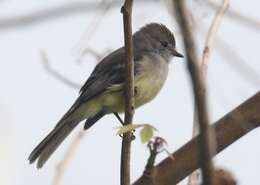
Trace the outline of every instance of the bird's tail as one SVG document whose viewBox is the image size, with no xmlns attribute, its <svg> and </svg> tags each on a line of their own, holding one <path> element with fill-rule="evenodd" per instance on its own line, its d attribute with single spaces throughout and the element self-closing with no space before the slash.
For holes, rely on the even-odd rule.
<svg viewBox="0 0 260 185">
<path fill-rule="evenodd" d="M 31 153 L 28 159 L 30 163 L 32 163 L 36 161 L 38 158 L 37 164 L 37 168 L 41 168 L 49 158 L 59 146 L 63 141 L 79 123 L 82 120 L 77 120 L 71 121 L 64 119 L 66 120 L 61 120 L 57 125 L 44 139 Z"/>
</svg>

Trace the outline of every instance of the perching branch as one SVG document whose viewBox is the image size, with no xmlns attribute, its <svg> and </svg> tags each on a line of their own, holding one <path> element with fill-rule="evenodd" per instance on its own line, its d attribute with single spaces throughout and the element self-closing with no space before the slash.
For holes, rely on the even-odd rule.
<svg viewBox="0 0 260 185">
<path fill-rule="evenodd" d="M 214 44 L 214 42 L 216 38 L 217 32 L 220 26 L 222 20 L 225 14 L 225 13 L 229 6 L 229 0 L 223 0 L 223 2 L 222 4 L 216 13 L 216 14 L 209 29 L 206 40 L 206 43 L 203 52 L 201 64 L 200 63 L 201 67 L 202 77 L 206 84 L 207 78 L 207 72 L 209 60 Z M 194 111 L 193 130 L 193 137 L 198 134 L 198 125 L 199 127 L 197 113 L 198 111 L 196 106 Z M 188 185 L 193 185 L 198 184 L 199 180 L 199 175 L 198 171 L 196 171 L 189 177 L 188 181 Z"/>
<path fill-rule="evenodd" d="M 133 0 L 125 0 L 124 4 L 121 9 L 122 15 L 123 13 L 124 32 L 125 54 L 126 77 L 125 94 L 125 114 L 124 125 L 131 124 L 132 124 L 133 117 L 134 113 L 134 65 L 133 58 L 134 60 L 133 51 L 132 28 L 132 12 Z M 128 132 L 128 133 L 123 134 L 123 137 L 121 151 L 121 163 L 120 184 L 123 185 L 130 185 L 130 159 L 131 143 L 132 133 Z"/>
<path fill-rule="evenodd" d="M 213 185 L 213 163 L 211 159 L 214 141 L 215 141 L 214 135 L 210 133 L 209 125 L 208 127 L 209 122 L 207 110 L 206 93 L 205 94 L 206 89 L 205 82 L 202 77 L 202 75 L 199 66 L 199 62 L 198 58 L 196 54 L 195 45 L 193 37 L 188 19 L 188 13 L 185 1 L 174 0 L 174 5 L 176 17 L 182 32 L 183 39 L 187 57 L 187 66 L 191 77 L 193 88 L 195 102 L 198 112 L 198 117 L 200 132 L 200 146 L 199 144 L 200 150 L 200 161 L 202 169 L 203 181 L 203 185 Z"/>
<path fill-rule="evenodd" d="M 215 129 L 217 145 L 216 146 L 216 151 L 215 155 L 223 150 L 243 136 L 245 135 L 254 129 L 260 126 L 260 91 L 247 100 L 232 111 L 213 124 L 211 127 Z M 168 157 L 161 162 L 155 167 L 156 173 L 156 185 L 172 185 L 178 183 L 195 170 L 201 166 L 200 157 L 200 145 L 199 136 L 197 136 L 183 146 L 171 155 L 175 158 L 174 162 L 171 157 Z M 149 185 L 144 182 L 145 176 L 143 175 L 132 185 Z"/>
</svg>

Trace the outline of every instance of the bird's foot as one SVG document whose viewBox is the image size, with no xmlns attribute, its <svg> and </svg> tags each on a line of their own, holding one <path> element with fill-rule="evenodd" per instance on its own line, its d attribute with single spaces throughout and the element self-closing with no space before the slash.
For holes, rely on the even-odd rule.
<svg viewBox="0 0 260 185">
<path fill-rule="evenodd" d="M 115 112 L 113 113 L 121 124 L 124 125 L 124 122 L 123 121 L 117 112 Z M 135 130 L 134 128 L 131 132 L 130 140 L 133 141 L 131 140 L 135 140 L 135 138 L 136 138 L 134 134 Z M 119 134 L 119 135 L 122 139 L 123 135 L 123 134 Z"/>
<path fill-rule="evenodd" d="M 129 140 L 130 138 L 130 142 L 131 141 L 135 140 L 136 136 L 134 135 L 135 129 L 131 131 L 130 134 L 131 134 Z M 120 137 L 123 138 L 123 134 L 119 134 Z"/>
</svg>

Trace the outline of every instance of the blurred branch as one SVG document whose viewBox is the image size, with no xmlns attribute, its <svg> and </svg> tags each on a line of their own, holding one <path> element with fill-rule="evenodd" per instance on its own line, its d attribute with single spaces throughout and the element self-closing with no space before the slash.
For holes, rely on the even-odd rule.
<svg viewBox="0 0 260 185">
<path fill-rule="evenodd" d="M 90 54 L 98 61 L 102 59 L 102 56 L 103 58 L 105 54 L 101 53 L 103 54 L 97 52 L 94 50 L 90 48 L 85 48 L 83 52 L 84 55 L 89 54 Z M 107 51 L 104 53 L 109 53 Z"/>
<path fill-rule="evenodd" d="M 121 12 L 123 15 L 124 32 L 125 56 L 126 81 L 125 92 L 125 112 L 124 125 L 132 124 L 134 112 L 134 64 L 133 59 L 134 61 L 133 50 L 132 27 L 132 14 L 133 0 L 126 0 L 121 8 Z M 123 185 L 130 185 L 130 164 L 131 142 L 131 138 L 132 134 L 133 133 L 129 132 L 124 134 L 123 135 L 121 151 L 121 163 L 120 184 Z"/>
<path fill-rule="evenodd" d="M 62 160 L 57 166 L 56 170 L 56 174 L 55 174 L 53 179 L 51 185 L 57 185 L 61 184 L 61 181 L 65 171 L 74 152 L 82 139 L 83 135 L 84 137 L 84 132 L 82 131 L 80 131 L 72 141 L 69 146 Z"/>
<path fill-rule="evenodd" d="M 251 67 L 247 63 L 247 62 L 233 46 L 219 36 L 217 36 L 216 43 L 216 50 L 222 54 L 221 56 L 222 56 L 227 59 L 227 60 L 226 64 L 230 65 L 232 70 L 233 70 L 241 75 L 242 74 L 252 86 L 258 88 L 260 84 L 260 73 L 255 69 Z M 202 37 L 205 35 L 206 29 L 204 25 L 201 24 L 197 27 L 201 37 Z"/>
<path fill-rule="evenodd" d="M 44 22 L 45 21 L 51 20 L 59 18 L 76 14 L 87 14 L 93 12 L 99 11 L 101 10 L 102 11 L 104 6 L 108 6 L 106 0 L 104 3 L 100 4 L 100 2 L 96 1 L 90 1 L 92 2 L 84 1 L 79 1 L 77 2 L 70 2 L 56 6 L 36 10 L 33 12 L 28 13 L 21 15 L 2 18 L 0 20 L 0 30 L 17 28 L 31 25 Z M 120 0 L 111 0 L 113 1 L 109 1 L 109 6 L 113 7 L 117 7 L 121 5 L 122 1 Z M 148 1 L 146 0 L 138 0 L 137 3 L 147 3 Z M 150 3 L 151 2 L 158 2 L 158 0 L 149 0 Z"/>
<path fill-rule="evenodd" d="M 86 53 L 86 50 L 90 51 L 90 55 L 91 53 L 94 57 L 96 53 L 94 50 L 90 50 L 92 49 L 88 47 L 88 45 L 90 41 L 97 29 L 100 24 L 101 24 L 102 20 L 108 11 L 110 10 L 111 6 L 109 2 L 111 2 L 111 0 L 107 1 L 109 0 L 103 0 L 99 2 L 101 7 L 103 7 L 102 11 L 98 11 L 94 13 L 96 13 L 91 20 L 92 21 L 88 24 L 87 29 L 84 34 L 82 38 L 80 39 L 79 48 L 80 52 L 79 54 L 79 58 L 78 62 Z M 99 58 L 98 60 L 100 60 Z"/>
<path fill-rule="evenodd" d="M 53 69 L 51 68 L 49 60 L 47 54 L 43 49 L 41 52 L 40 50 L 40 54 L 44 67 L 44 68 L 46 71 L 47 72 L 52 76 L 64 84 L 68 86 L 76 89 L 80 89 L 81 85 L 74 82 L 70 80 L 64 76 Z"/>
<path fill-rule="evenodd" d="M 78 61 L 80 63 L 82 62 L 81 58 L 86 55 L 88 54 L 94 57 L 94 58 L 97 62 L 98 63 L 100 62 L 102 58 L 111 52 L 113 51 L 111 49 L 107 49 L 107 50 L 101 53 L 100 53 L 95 50 L 91 48 L 85 48 L 81 53 L 81 55 Z"/>
<path fill-rule="evenodd" d="M 223 0 L 222 4 L 218 10 L 211 25 L 207 35 L 206 42 L 203 52 L 202 61 L 201 63 L 202 73 L 203 78 L 206 78 L 208 65 L 210 56 L 212 52 L 211 52 L 213 48 L 217 33 L 220 26 L 222 20 L 229 6 L 229 1 L 231 0 Z"/>
<path fill-rule="evenodd" d="M 210 133 L 209 125 L 209 120 L 207 111 L 206 93 L 206 89 L 205 82 L 201 73 L 199 66 L 199 62 L 198 58 L 196 54 L 195 45 L 189 22 L 188 16 L 189 16 L 185 1 L 173 0 L 175 10 L 176 18 L 179 24 L 181 30 L 187 57 L 187 66 L 191 77 L 195 102 L 198 112 L 198 119 L 200 131 L 200 146 L 199 144 L 200 150 L 200 161 L 202 169 L 203 181 L 203 185 L 213 185 L 213 163 L 211 159 L 213 146 L 215 140 L 214 135 Z"/>
<path fill-rule="evenodd" d="M 260 126 L 260 91 L 253 96 L 234 109 L 212 125 L 211 128 L 215 130 L 217 143 L 215 155 L 223 150 L 243 136 L 247 134 L 251 131 Z M 175 158 L 174 162 L 171 157 L 168 157 L 161 162 L 155 167 L 156 173 L 156 185 L 170 185 L 178 183 L 195 170 L 201 166 L 200 157 L 200 144 L 199 137 L 201 136 L 197 136 L 194 138 L 171 155 Z M 143 183 L 146 176 L 142 175 L 133 185 L 149 185 L 144 183 Z"/>
<path fill-rule="evenodd" d="M 225 40 L 219 36 L 217 36 L 216 43 L 216 50 L 223 55 L 220 55 L 227 59 L 227 60 L 226 64 L 230 65 L 232 70 L 233 70 L 238 73 L 242 76 L 255 87 L 258 88 L 260 84 L 260 73 L 258 73 L 257 69 L 250 66 L 249 63 L 251 62 L 247 62 L 241 54 L 241 53 Z M 200 22 L 197 27 L 196 31 L 198 30 L 201 37 L 202 38 L 204 39 L 204 37 L 207 31 L 207 27 L 203 24 L 197 18 L 196 22 Z M 221 99 L 225 98 L 223 94 L 218 94 L 217 98 L 219 98 L 222 102 L 227 102 L 226 100 L 222 101 Z M 220 99 L 219 95 L 222 95 L 222 96 Z M 215 83 L 215 85 L 213 86 L 219 85 Z M 226 11 L 229 12 L 229 11 L 230 10 Z"/>
<path fill-rule="evenodd" d="M 229 6 L 229 0 L 223 0 L 222 4 L 219 8 L 212 22 L 207 35 L 206 42 L 203 52 L 201 64 L 200 64 L 202 75 L 203 80 L 204 78 L 205 84 L 207 81 L 207 73 L 208 65 L 211 53 L 212 48 L 213 50 L 214 42 L 217 34 L 218 28 L 219 30 L 220 25 L 225 13 Z M 193 129 L 193 137 L 197 135 L 199 131 L 198 115 L 198 111 L 196 105 L 195 108 L 194 112 Z M 194 171 L 189 177 L 188 181 L 188 185 L 194 185 L 199 184 L 199 173 L 198 171 Z M 213 147 L 215 147 L 215 142 Z M 210 133 L 213 134 L 214 134 L 214 132 Z M 203 90 L 206 91 L 206 89 Z"/>
<path fill-rule="evenodd" d="M 251 27 L 258 30 L 260 29 L 260 20 L 255 18 L 254 18 L 244 15 L 240 12 L 239 12 L 231 9 L 230 8 L 227 12 L 228 17 L 237 21 L 240 23 L 242 23 Z M 209 4 L 209 7 L 214 8 L 218 7 L 217 3 L 215 3 L 215 2 L 211 0 L 206 0 L 208 1 L 205 1 L 208 6 Z"/>
</svg>

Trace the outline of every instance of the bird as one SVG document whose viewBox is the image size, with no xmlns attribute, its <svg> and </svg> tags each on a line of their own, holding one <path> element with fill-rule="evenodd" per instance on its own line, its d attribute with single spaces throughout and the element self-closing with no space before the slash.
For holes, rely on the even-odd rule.
<svg viewBox="0 0 260 185">
<path fill-rule="evenodd" d="M 85 120 L 84 129 L 87 130 L 105 115 L 114 113 L 117 117 L 119 112 L 120 113 L 124 112 L 124 86 L 126 81 L 125 68 L 126 52 L 124 47 L 122 47 L 105 56 L 96 66 L 85 83 L 81 88 L 77 99 L 71 107 L 58 122 L 48 135 L 36 146 L 29 156 L 29 163 L 31 164 L 37 161 L 36 167 L 41 168 L 65 139 L 79 123 Z M 133 35 L 134 81 L 134 87 L 135 91 L 134 95 L 135 109 L 151 101 L 159 93 L 167 78 L 169 65 L 173 57 L 183 57 L 183 55 L 176 50 L 176 44 L 174 35 L 166 26 L 160 23 L 149 23 L 142 27 L 136 32 Z"/>
</svg>

